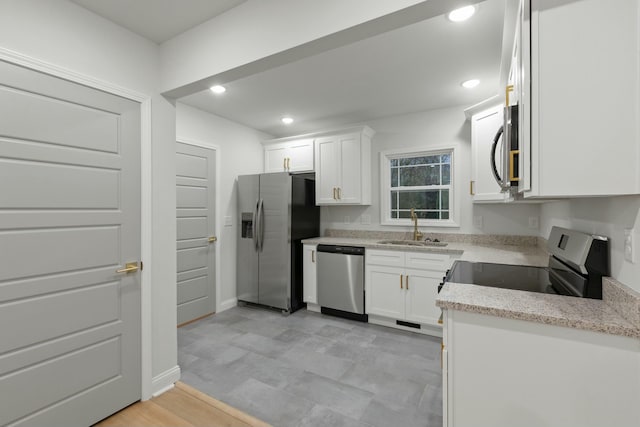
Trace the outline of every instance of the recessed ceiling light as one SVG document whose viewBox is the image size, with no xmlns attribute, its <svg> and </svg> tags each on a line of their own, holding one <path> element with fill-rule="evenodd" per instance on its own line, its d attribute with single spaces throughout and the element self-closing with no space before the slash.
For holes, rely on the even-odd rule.
<svg viewBox="0 0 640 427">
<path fill-rule="evenodd" d="M 210 89 L 213 93 L 217 94 L 221 94 L 225 92 L 226 90 L 227 89 L 223 86 L 219 85 L 215 85 L 210 88 Z"/>
<path fill-rule="evenodd" d="M 470 18 L 475 12 L 475 7 L 471 5 L 470 6 L 466 6 L 452 11 L 447 15 L 449 20 L 453 22 L 461 22 L 466 20 Z"/>
<path fill-rule="evenodd" d="M 472 80 L 468 80 L 461 83 L 461 86 L 468 89 L 475 88 L 481 82 L 477 79 L 470 79 Z"/>
<path fill-rule="evenodd" d="M 280 120 L 286 125 L 289 125 L 293 123 L 293 118 L 286 116 L 288 117 L 284 117 Z"/>
</svg>

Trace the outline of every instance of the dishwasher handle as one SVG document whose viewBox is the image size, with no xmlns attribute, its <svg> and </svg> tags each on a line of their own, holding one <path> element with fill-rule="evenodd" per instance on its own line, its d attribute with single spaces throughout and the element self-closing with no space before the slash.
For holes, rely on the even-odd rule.
<svg viewBox="0 0 640 427">
<path fill-rule="evenodd" d="M 365 247 L 346 246 L 340 245 L 333 245 L 319 244 L 316 249 L 318 253 L 334 253 L 348 255 L 357 255 L 364 256 Z"/>
</svg>

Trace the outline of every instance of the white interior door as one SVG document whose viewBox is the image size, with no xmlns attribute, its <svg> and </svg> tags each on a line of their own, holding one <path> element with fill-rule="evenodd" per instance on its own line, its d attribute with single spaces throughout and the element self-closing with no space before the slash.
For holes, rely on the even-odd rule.
<svg viewBox="0 0 640 427">
<path fill-rule="evenodd" d="M 177 142 L 176 148 L 177 246 L 177 321 L 179 325 L 210 314 L 215 311 L 215 198 L 215 150 Z"/>
<path fill-rule="evenodd" d="M 89 425 L 140 399 L 140 272 L 116 273 L 127 263 L 140 261 L 140 104 L 116 96 L 0 61 L 0 326 L 0 425 Z"/>
</svg>

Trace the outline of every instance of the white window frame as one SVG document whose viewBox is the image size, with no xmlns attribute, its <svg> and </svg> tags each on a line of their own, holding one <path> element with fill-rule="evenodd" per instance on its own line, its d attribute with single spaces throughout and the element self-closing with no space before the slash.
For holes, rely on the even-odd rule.
<svg viewBox="0 0 640 427">
<path fill-rule="evenodd" d="M 391 210 L 390 206 L 391 194 L 391 187 L 390 164 L 391 160 L 399 158 L 425 156 L 450 153 L 451 157 L 449 207 L 449 219 L 445 220 L 424 219 L 418 218 L 418 227 L 459 227 L 459 217 L 458 206 L 459 206 L 457 182 L 456 145 L 443 145 L 438 146 L 407 148 L 381 151 L 380 154 L 380 210 L 381 225 L 402 226 L 412 226 L 413 222 L 409 218 L 396 219 L 391 217 Z"/>
</svg>

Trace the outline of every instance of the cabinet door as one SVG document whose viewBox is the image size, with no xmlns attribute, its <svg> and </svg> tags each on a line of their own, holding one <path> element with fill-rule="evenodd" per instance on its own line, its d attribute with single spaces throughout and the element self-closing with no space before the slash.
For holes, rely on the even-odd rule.
<svg viewBox="0 0 640 427">
<path fill-rule="evenodd" d="M 289 156 L 288 149 L 285 145 L 280 144 L 272 146 L 265 147 L 265 173 L 276 172 L 281 172 L 286 171 L 286 160 Z"/>
<path fill-rule="evenodd" d="M 316 258 L 316 245 L 303 245 L 303 302 L 317 304 L 317 288 L 316 273 L 317 269 Z"/>
<path fill-rule="evenodd" d="M 364 311 L 368 314 L 372 314 L 397 319 L 404 319 L 405 307 L 405 297 L 403 269 L 391 267 L 371 265 L 365 268 L 366 307 Z"/>
<path fill-rule="evenodd" d="M 442 310 L 436 306 L 435 302 L 437 295 L 437 288 L 442 279 L 444 272 L 425 270 L 420 270 L 406 269 L 405 274 L 406 302 L 406 319 L 413 322 L 437 325 Z"/>
<path fill-rule="evenodd" d="M 340 163 L 340 179 L 338 195 L 338 204 L 355 204 L 360 203 L 362 196 L 362 174 L 360 134 L 350 134 L 344 135 L 339 138 L 340 145 L 339 149 Z"/>
<path fill-rule="evenodd" d="M 335 137 L 320 138 L 315 141 L 316 161 L 316 203 L 325 205 L 337 203 L 336 190 L 339 186 L 339 173 L 340 169 L 339 146 L 339 140 Z"/>
<path fill-rule="evenodd" d="M 314 150 L 313 139 L 304 139 L 290 143 L 289 148 L 287 165 L 290 172 L 314 171 Z"/>
<path fill-rule="evenodd" d="M 502 104 L 479 113 L 472 117 L 472 189 L 474 202 L 493 201 L 504 201 L 507 193 L 501 193 L 500 188 L 493 175 L 491 161 L 491 148 L 496 134 L 504 120 Z M 501 157 L 499 147 L 496 154 L 496 162 L 498 171 L 502 171 L 502 155 Z M 498 144 L 502 144 L 502 136 Z"/>
</svg>

